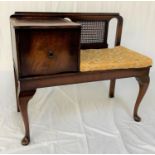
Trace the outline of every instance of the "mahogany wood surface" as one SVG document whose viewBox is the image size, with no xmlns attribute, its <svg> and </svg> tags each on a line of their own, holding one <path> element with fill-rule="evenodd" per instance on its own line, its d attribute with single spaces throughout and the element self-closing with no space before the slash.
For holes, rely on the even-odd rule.
<svg viewBox="0 0 155 155">
<path fill-rule="evenodd" d="M 56 74 L 55 75 L 40 77 L 36 77 L 24 78 L 20 79 L 20 85 L 21 91 L 25 91 L 29 90 L 51 86 L 55 86 L 69 84 L 81 83 L 88 82 L 106 80 L 117 79 L 133 77 L 139 77 L 147 75 L 149 72 L 149 67 L 145 68 L 137 69 L 124 69 L 100 71 L 81 72 L 75 73 Z"/>
<path fill-rule="evenodd" d="M 137 81 L 139 85 L 139 93 L 135 104 L 134 111 L 134 115 L 133 116 L 135 121 L 139 122 L 140 120 L 141 122 L 141 118 L 138 116 L 137 112 L 138 114 L 138 109 L 142 99 L 143 99 L 144 96 L 148 88 L 150 81 L 149 75 L 147 74 L 145 75 L 140 77 L 136 77 Z"/>
<path fill-rule="evenodd" d="M 54 29 L 50 30 L 46 29 L 33 30 L 25 29 L 21 29 L 17 31 L 18 39 L 19 54 L 20 72 L 20 77 L 25 77 L 43 75 L 47 75 L 64 72 L 73 72 L 78 71 L 78 66 L 80 50 L 79 49 L 80 29 L 76 29 L 70 28 L 68 29 L 64 28 L 62 29 Z"/>
<path fill-rule="evenodd" d="M 110 80 L 110 86 L 109 93 L 109 97 L 112 98 L 114 97 L 115 85 L 116 81 L 117 80 L 114 79 Z"/>
<path fill-rule="evenodd" d="M 138 109 L 142 99 L 145 94 L 149 84 L 149 71 L 151 66 L 145 68 L 117 69 L 101 71 L 94 71 L 80 72 L 80 49 L 101 48 L 107 48 L 108 46 L 107 40 L 108 34 L 109 23 L 113 18 L 117 18 L 117 25 L 115 39 L 115 46 L 120 46 L 123 22 L 123 18 L 117 13 L 77 13 L 37 12 L 17 12 L 10 17 L 11 24 L 12 42 L 14 63 L 17 100 L 17 110 L 21 112 L 25 128 L 25 135 L 22 140 L 22 144 L 25 145 L 29 144 L 30 140 L 30 136 L 29 127 L 27 105 L 28 107 L 28 102 L 35 93 L 35 90 L 38 88 L 61 85 L 104 80 L 110 80 L 109 97 L 114 97 L 116 79 L 134 77 L 137 79 L 139 86 L 139 93 L 135 104 L 133 117 L 136 122 L 141 120 L 138 114 Z M 82 33 L 83 27 L 81 23 L 87 24 L 88 23 L 96 23 L 96 29 L 101 20 L 103 22 L 104 30 L 100 32 L 103 33 L 103 38 L 97 39 L 95 37 L 95 42 L 89 38 L 87 33 L 94 31 L 94 29 L 87 30 Z M 88 42 L 82 42 L 82 36 L 86 38 Z M 63 19 L 68 17 L 71 21 Z M 88 24 L 88 29 L 90 28 Z"/>
<path fill-rule="evenodd" d="M 30 140 L 29 124 L 28 115 L 28 103 L 31 98 L 32 98 L 35 93 L 35 90 L 31 91 L 23 92 L 20 92 L 19 97 L 19 105 L 18 105 L 21 112 L 22 117 L 23 119 L 25 130 L 25 135 L 21 142 L 23 146 L 24 145 L 25 145 L 29 144 Z"/>
</svg>

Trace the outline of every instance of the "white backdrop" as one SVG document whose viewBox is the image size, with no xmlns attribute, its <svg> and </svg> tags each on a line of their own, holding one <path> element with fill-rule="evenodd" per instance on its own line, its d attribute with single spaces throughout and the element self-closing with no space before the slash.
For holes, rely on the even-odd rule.
<svg viewBox="0 0 155 155">
<path fill-rule="evenodd" d="M 155 89 L 154 87 L 155 81 L 155 72 L 153 66 L 151 70 L 151 83 L 147 94 L 144 99 L 140 109 L 140 113 L 143 118 L 142 123 L 135 123 L 132 119 L 132 111 L 135 99 L 138 92 L 138 87 L 134 79 L 126 79 L 117 81 L 116 94 L 116 98 L 112 100 L 107 98 L 108 90 L 108 82 L 95 82 L 88 84 L 71 85 L 38 90 L 35 96 L 32 100 L 29 107 L 30 119 L 32 139 L 31 145 L 27 147 L 22 147 L 19 142 L 23 134 L 22 122 L 19 113 L 16 113 L 16 109 L 13 70 L 12 65 L 12 56 L 9 17 L 16 11 L 32 11 L 65 12 L 118 12 L 123 16 L 124 20 L 122 39 L 122 45 L 147 55 L 151 57 L 155 60 L 155 2 L 70 2 L 42 2 L 32 2 L 0 2 L 0 87 L 0 128 L 0 152 L 51 153 L 155 153 L 155 130 L 154 132 L 155 124 L 154 112 L 155 106 L 153 102 Z M 111 47 L 113 43 L 113 41 L 111 34 L 108 41 Z M 114 23 L 110 28 L 114 29 Z"/>
</svg>

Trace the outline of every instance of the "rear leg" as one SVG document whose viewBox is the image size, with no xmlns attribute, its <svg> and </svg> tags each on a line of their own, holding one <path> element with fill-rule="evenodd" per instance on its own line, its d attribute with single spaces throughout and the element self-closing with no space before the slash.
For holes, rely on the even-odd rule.
<svg viewBox="0 0 155 155">
<path fill-rule="evenodd" d="M 112 79 L 111 81 L 110 79 L 110 83 L 109 96 L 111 98 L 113 98 L 115 94 L 115 87 L 116 79 Z"/>
</svg>

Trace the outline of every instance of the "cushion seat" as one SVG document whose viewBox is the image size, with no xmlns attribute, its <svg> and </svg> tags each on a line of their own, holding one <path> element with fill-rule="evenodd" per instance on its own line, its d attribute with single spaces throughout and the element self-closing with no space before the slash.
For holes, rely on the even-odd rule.
<svg viewBox="0 0 155 155">
<path fill-rule="evenodd" d="M 88 71 L 104 70 L 119 69 L 139 68 L 141 68 L 148 67 L 152 65 L 152 59 L 151 59 L 148 57 L 136 52 L 126 48 L 122 46 L 118 46 L 114 48 L 100 49 L 91 49 L 81 50 L 80 66 L 80 70 L 81 72 Z"/>
</svg>

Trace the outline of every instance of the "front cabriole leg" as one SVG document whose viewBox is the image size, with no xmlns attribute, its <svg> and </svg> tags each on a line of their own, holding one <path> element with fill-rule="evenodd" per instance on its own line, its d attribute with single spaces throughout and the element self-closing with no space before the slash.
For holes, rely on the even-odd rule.
<svg viewBox="0 0 155 155">
<path fill-rule="evenodd" d="M 141 120 L 141 119 L 138 115 L 138 109 L 141 102 L 146 92 L 149 85 L 150 80 L 149 75 L 144 75 L 146 76 L 136 77 L 137 82 L 138 80 L 139 88 L 139 92 L 135 105 L 134 109 L 134 113 L 133 116 L 135 121 L 140 122 Z"/>
<path fill-rule="evenodd" d="M 24 145 L 28 145 L 30 141 L 29 125 L 28 114 L 28 103 L 29 101 L 35 93 L 35 90 L 31 90 L 33 91 L 28 91 L 20 92 L 19 97 L 19 109 L 20 109 L 24 124 L 25 130 L 25 135 L 21 142 L 23 146 Z"/>
</svg>

